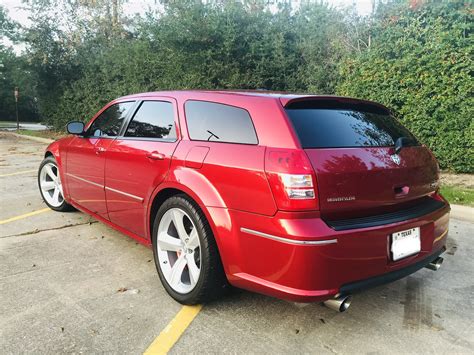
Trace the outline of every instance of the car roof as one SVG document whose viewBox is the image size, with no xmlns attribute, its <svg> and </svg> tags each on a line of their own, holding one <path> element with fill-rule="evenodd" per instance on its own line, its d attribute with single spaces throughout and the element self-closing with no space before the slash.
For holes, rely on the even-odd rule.
<svg viewBox="0 0 474 355">
<path fill-rule="evenodd" d="M 293 102 L 303 100 L 336 100 L 363 103 L 375 105 L 387 110 L 388 108 L 376 102 L 360 99 L 342 96 L 332 95 L 321 95 L 303 94 L 291 93 L 280 91 L 269 91 L 261 89 L 263 90 L 176 90 L 164 91 L 146 92 L 129 95 L 118 98 L 118 100 L 125 99 L 138 99 L 148 97 L 160 96 L 165 97 L 173 97 L 185 100 L 198 95 L 202 99 L 209 99 L 216 98 L 216 95 L 221 97 L 226 96 L 232 96 L 236 95 L 241 96 L 267 98 L 273 100 L 279 100 L 284 107 Z"/>
<path fill-rule="evenodd" d="M 182 97 L 191 96 L 198 94 L 207 96 L 222 95 L 240 95 L 244 96 L 265 97 L 276 99 L 285 96 L 292 97 L 301 97 L 306 95 L 291 94 L 284 92 L 271 91 L 263 90 L 172 90 L 168 91 L 164 91 L 146 92 L 129 95 L 119 98 L 137 98 L 141 97 L 162 96 L 178 96 Z"/>
</svg>

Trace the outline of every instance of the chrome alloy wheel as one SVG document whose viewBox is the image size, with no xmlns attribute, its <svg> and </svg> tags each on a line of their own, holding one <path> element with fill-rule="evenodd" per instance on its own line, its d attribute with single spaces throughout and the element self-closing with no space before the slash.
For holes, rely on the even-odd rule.
<svg viewBox="0 0 474 355">
<path fill-rule="evenodd" d="M 41 192 L 44 198 L 51 206 L 56 207 L 60 207 L 63 202 L 64 202 L 62 185 L 60 177 L 58 168 L 55 164 L 51 163 L 47 163 L 41 168 L 39 179 Z"/>
<path fill-rule="evenodd" d="M 199 279 L 201 268 L 200 242 L 197 230 L 193 222 L 187 213 L 183 210 L 179 208 L 172 208 L 164 213 L 159 223 L 156 247 L 160 269 L 170 287 L 175 291 L 182 294 L 186 294 L 192 291 L 195 287 Z"/>
</svg>

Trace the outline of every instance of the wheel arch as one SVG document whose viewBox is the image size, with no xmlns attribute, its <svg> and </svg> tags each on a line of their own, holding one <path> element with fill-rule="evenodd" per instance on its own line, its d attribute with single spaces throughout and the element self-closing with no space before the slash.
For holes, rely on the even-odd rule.
<svg viewBox="0 0 474 355">
<path fill-rule="evenodd" d="M 60 153 L 59 154 L 60 146 L 59 148 L 60 141 L 55 141 L 48 145 L 48 146 L 45 151 L 44 156 L 44 158 L 46 158 L 50 156 L 54 157 L 56 160 L 58 165 L 62 165 Z"/>
<path fill-rule="evenodd" d="M 157 193 L 151 201 L 149 208 L 148 218 L 147 225 L 149 233 L 149 238 L 151 244 L 152 242 L 153 225 L 156 214 L 163 203 L 169 198 L 176 195 L 185 193 L 184 191 L 174 188 L 164 188 Z"/>
<path fill-rule="evenodd" d="M 153 226 L 155 216 L 160 207 L 166 199 L 178 194 L 184 194 L 194 201 L 199 207 L 204 214 L 208 221 L 217 243 L 219 247 L 219 243 L 215 219 L 210 212 L 206 205 L 202 200 L 192 189 L 187 186 L 171 182 L 167 182 L 162 184 L 156 188 L 151 197 L 148 204 L 147 222 L 148 236 L 151 244 L 152 240 Z"/>
<path fill-rule="evenodd" d="M 151 197 L 148 204 L 147 222 L 148 230 L 148 236 L 151 243 L 152 239 L 152 235 L 154 219 L 161 205 L 169 198 L 175 195 L 182 194 L 187 196 L 197 203 L 200 208 L 208 219 L 212 226 L 211 218 L 202 201 L 193 191 L 186 186 L 172 183 L 163 183 L 156 188 Z"/>
</svg>

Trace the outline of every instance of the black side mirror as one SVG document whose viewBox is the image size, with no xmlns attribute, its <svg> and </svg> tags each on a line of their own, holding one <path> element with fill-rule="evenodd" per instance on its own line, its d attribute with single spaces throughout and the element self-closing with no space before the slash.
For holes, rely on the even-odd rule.
<svg viewBox="0 0 474 355">
<path fill-rule="evenodd" d="M 76 121 L 72 121 L 67 124 L 67 132 L 71 134 L 78 135 L 82 135 L 84 132 L 84 127 L 85 127 L 83 122 Z"/>
</svg>

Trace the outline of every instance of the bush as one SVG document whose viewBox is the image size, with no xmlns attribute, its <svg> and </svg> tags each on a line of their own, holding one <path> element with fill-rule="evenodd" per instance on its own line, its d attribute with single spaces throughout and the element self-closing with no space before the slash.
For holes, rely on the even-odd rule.
<svg viewBox="0 0 474 355">
<path fill-rule="evenodd" d="M 474 173 L 474 96 L 472 79 L 474 47 L 471 36 L 474 22 L 472 9 L 460 2 L 430 2 L 415 8 L 409 7 L 406 3 L 389 5 L 379 9 L 371 28 L 371 45 L 364 52 L 343 61 L 340 67 L 341 81 L 338 87 L 339 94 L 369 99 L 380 102 L 393 109 L 401 120 L 420 140 L 431 148 L 439 160 L 441 168 L 449 169 L 458 172 Z"/>
</svg>

